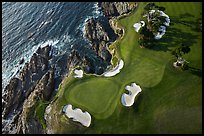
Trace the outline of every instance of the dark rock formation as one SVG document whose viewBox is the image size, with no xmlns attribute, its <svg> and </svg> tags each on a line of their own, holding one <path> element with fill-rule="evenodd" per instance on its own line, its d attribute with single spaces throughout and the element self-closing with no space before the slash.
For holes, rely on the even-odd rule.
<svg viewBox="0 0 204 136">
<path fill-rule="evenodd" d="M 9 113 L 18 107 L 20 98 L 22 97 L 21 84 L 21 80 L 20 80 L 17 78 L 13 78 L 10 80 L 10 84 L 7 85 L 5 89 L 5 93 L 6 92 L 2 97 L 3 100 L 2 105 L 2 117 L 5 118 L 9 115 Z"/>
<path fill-rule="evenodd" d="M 106 16 L 110 18 L 110 17 L 117 16 L 115 17 L 126 14 L 133 10 L 133 9 L 137 7 L 137 3 L 123 2 L 99 2 L 99 6 L 101 7 L 104 14 Z"/>
<path fill-rule="evenodd" d="M 82 52 L 79 53 L 79 49 L 73 49 L 71 53 L 68 58 L 67 64 L 69 68 L 73 68 L 74 66 L 78 66 L 77 65 L 82 67 L 86 73 L 90 73 L 99 74 L 99 75 L 103 73 L 109 64 L 108 62 L 104 61 L 101 57 L 97 56 L 97 55 L 94 51 L 90 50 L 89 50 L 88 54 L 86 51 Z"/>
<path fill-rule="evenodd" d="M 39 89 L 43 89 L 43 93 L 42 91 L 44 101 L 45 100 L 48 100 L 51 95 L 52 92 L 54 87 L 54 69 L 50 72 L 46 72 L 50 69 L 49 66 L 49 58 L 50 60 L 49 51 L 52 49 L 48 46 L 47 46 L 43 48 L 39 48 L 36 53 L 33 54 L 29 63 L 26 63 L 22 70 L 19 74 L 19 78 L 14 77 L 10 80 L 9 84 L 5 87 L 4 92 L 2 96 L 3 101 L 2 104 L 2 118 L 4 119 L 13 118 L 13 115 L 15 115 L 15 122 L 11 123 L 14 125 L 8 125 L 2 126 L 2 129 L 5 134 L 7 130 L 14 129 L 16 129 L 11 127 L 16 127 L 16 120 L 18 120 L 18 115 L 22 112 L 23 108 L 23 103 L 25 103 L 25 101 L 30 101 L 29 98 L 32 93 L 36 88 L 37 87 L 39 87 L 39 83 L 41 85 Z M 38 82 L 40 81 L 43 76 L 45 78 L 40 82 L 42 83 Z"/>
<path fill-rule="evenodd" d="M 91 43 L 93 50 L 96 52 L 97 56 L 98 56 L 104 60 L 104 61 L 109 62 L 110 62 L 111 58 L 111 55 L 107 49 L 107 46 L 106 46 L 108 42 L 114 41 L 116 39 L 110 38 L 110 37 L 108 33 L 101 23 L 100 22 L 95 20 L 92 18 L 88 20 L 85 26 L 85 37 L 87 37 L 87 38 Z"/>
<path fill-rule="evenodd" d="M 25 101 L 23 105 L 23 109 L 18 119 L 17 132 L 17 133 L 32 134 L 40 133 L 44 133 L 42 127 L 37 118 L 32 115 L 34 115 L 35 107 L 38 101 L 41 100 L 49 100 L 51 95 L 54 90 L 54 68 L 53 68 L 47 72 L 38 83 L 34 89 L 34 90 Z"/>
</svg>

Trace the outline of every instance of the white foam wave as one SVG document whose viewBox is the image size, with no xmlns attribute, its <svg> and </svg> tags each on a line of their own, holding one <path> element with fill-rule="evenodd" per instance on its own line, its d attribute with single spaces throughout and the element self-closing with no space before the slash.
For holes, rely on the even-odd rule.
<svg viewBox="0 0 204 136">
<path fill-rule="evenodd" d="M 93 9 L 92 14 L 85 17 L 84 21 L 79 25 L 78 29 L 80 29 L 82 33 L 83 38 L 84 36 L 85 41 L 88 41 L 88 39 L 86 39 L 84 35 L 85 35 L 85 25 L 87 21 L 91 18 L 97 18 L 101 16 L 104 16 L 102 11 L 101 10 L 101 6 L 100 8 L 97 1 L 96 4 L 95 2 L 93 7 L 94 11 Z"/>
<path fill-rule="evenodd" d="M 99 16 L 103 16 L 103 12 L 101 12 L 101 6 L 100 8 L 97 1 L 96 4 L 95 2 L 93 7 L 94 9 L 92 13 L 95 18 L 98 18 Z"/>
</svg>

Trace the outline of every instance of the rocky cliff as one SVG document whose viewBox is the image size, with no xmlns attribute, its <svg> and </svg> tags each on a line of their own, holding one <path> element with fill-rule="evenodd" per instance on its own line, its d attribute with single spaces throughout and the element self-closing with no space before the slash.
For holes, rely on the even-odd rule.
<svg viewBox="0 0 204 136">
<path fill-rule="evenodd" d="M 49 66 L 48 62 L 51 57 L 50 55 L 49 57 L 49 52 L 51 48 L 50 46 L 47 46 L 43 48 L 39 48 L 36 53 L 35 52 L 31 58 L 30 62 L 26 63 L 22 71 L 20 71 L 19 77 L 14 77 L 10 80 L 9 84 L 5 87 L 3 96 L 2 97 L 2 118 L 8 120 L 8 119 L 11 121 L 8 126 L 7 122 L 2 123 L 2 132 L 5 133 L 16 133 L 16 128 L 18 125 L 19 115 L 23 116 L 21 113 L 23 110 L 26 104 L 34 102 L 34 101 L 31 97 L 35 91 L 38 86 L 41 85 L 41 88 L 45 88 L 42 92 L 44 97 L 43 98 L 43 99 L 48 100 L 54 90 L 54 70 L 52 67 L 52 72 L 48 72 L 51 74 L 48 78 L 47 72 L 51 69 Z M 39 122 L 35 120 L 35 124 L 39 124 Z"/>
<path fill-rule="evenodd" d="M 42 126 L 34 115 L 36 106 L 40 100 L 44 100 L 48 101 L 49 100 L 52 93 L 52 90 L 54 90 L 54 68 L 53 68 L 47 72 L 38 83 L 27 99 L 24 101 L 23 105 L 23 109 L 21 114 L 19 115 L 17 127 L 17 133 L 30 134 L 35 134 L 44 133 Z"/>
<path fill-rule="evenodd" d="M 103 26 L 100 22 L 95 20 L 95 19 L 92 18 L 90 19 L 86 22 L 85 29 L 85 36 L 91 43 L 93 49 L 99 57 L 100 57 L 104 60 L 108 62 L 110 62 L 111 58 L 111 54 L 109 53 L 107 49 L 106 44 L 112 40 L 113 42 L 112 37 L 111 39 L 109 35 L 106 31 Z"/>
<path fill-rule="evenodd" d="M 133 2 L 99 2 L 99 6 L 101 7 L 104 14 L 106 16 L 110 18 L 113 17 L 115 17 L 129 13 L 131 11 L 137 7 L 137 3 Z"/>
</svg>

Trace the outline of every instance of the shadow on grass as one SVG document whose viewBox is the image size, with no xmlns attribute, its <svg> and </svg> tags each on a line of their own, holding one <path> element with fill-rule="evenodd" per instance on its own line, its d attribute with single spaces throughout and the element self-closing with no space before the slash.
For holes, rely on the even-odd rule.
<svg viewBox="0 0 204 136">
<path fill-rule="evenodd" d="M 191 30 L 197 32 L 201 31 L 200 27 L 201 27 L 200 25 L 202 21 L 202 19 L 200 18 L 195 18 L 195 16 L 191 14 L 187 13 L 183 14 L 178 15 L 180 16 L 171 16 L 171 25 L 180 24 L 184 25 L 191 28 Z M 184 20 L 182 19 L 187 19 L 185 18 L 193 18 L 190 20 Z"/>
<path fill-rule="evenodd" d="M 171 28 L 166 28 L 168 29 L 166 33 L 162 39 L 158 41 L 155 41 L 154 45 L 149 49 L 151 49 L 157 51 L 162 51 L 166 52 L 167 51 L 171 51 L 170 47 L 176 47 L 182 44 L 187 45 L 185 46 L 190 46 L 195 43 L 196 43 L 196 42 L 198 38 L 198 36 L 196 35 L 194 35 L 190 33 L 184 32 L 179 29 L 170 27 Z"/>
<path fill-rule="evenodd" d="M 187 70 L 191 71 L 189 72 L 199 77 L 202 77 L 202 70 L 197 68 L 194 68 L 189 66 L 189 69 Z"/>
<path fill-rule="evenodd" d="M 172 47 L 175 47 L 180 45 L 183 44 L 189 46 L 190 46 L 195 43 L 198 37 L 198 36 L 193 34 L 190 32 L 184 32 L 177 28 L 173 28 L 172 26 L 176 24 L 181 24 L 191 28 L 192 32 L 193 31 L 199 32 L 200 30 L 200 23 L 202 22 L 201 18 L 197 18 L 197 20 L 194 15 L 187 13 L 183 14 L 178 15 L 180 16 L 171 16 L 171 22 L 169 27 L 167 27 L 167 30 L 165 35 L 160 40 L 153 42 L 153 46 L 150 49 L 158 51 L 165 51 L 163 52 L 170 51 L 171 46 Z M 188 18 L 193 18 L 190 20 L 183 20 L 186 19 L 190 19 Z"/>
<path fill-rule="evenodd" d="M 134 104 L 132 105 L 134 110 L 134 112 L 138 113 L 139 111 L 139 106 L 140 106 L 142 101 L 144 97 L 144 94 L 142 93 L 140 93 L 136 96 Z"/>
</svg>

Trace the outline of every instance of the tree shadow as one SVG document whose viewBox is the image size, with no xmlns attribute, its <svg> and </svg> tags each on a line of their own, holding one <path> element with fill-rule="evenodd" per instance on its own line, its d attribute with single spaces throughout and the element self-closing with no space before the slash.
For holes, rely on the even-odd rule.
<svg viewBox="0 0 204 136">
<path fill-rule="evenodd" d="M 179 45 L 183 44 L 187 46 L 191 46 L 192 44 L 196 43 L 196 42 L 198 38 L 198 36 L 196 35 L 194 35 L 190 33 L 184 32 L 177 28 L 169 27 L 165 34 L 162 38 L 162 39 L 159 40 L 154 42 L 154 44 L 150 49 L 157 51 L 162 51 L 166 52 L 167 51 L 171 51 L 171 49 L 169 48 L 175 47 Z"/>
<path fill-rule="evenodd" d="M 202 21 L 201 17 L 199 18 L 195 18 L 195 16 L 191 14 L 187 13 L 183 14 L 178 15 L 180 16 L 171 16 L 171 23 L 170 23 L 171 25 L 180 24 L 184 25 L 191 28 L 191 30 L 196 32 L 200 31 L 200 27 L 201 27 L 200 25 Z M 193 18 L 193 20 L 184 20 L 187 18 Z"/>
<path fill-rule="evenodd" d="M 194 68 L 189 66 L 188 69 L 190 72 L 191 73 L 199 77 L 202 77 L 202 69 Z"/>
<path fill-rule="evenodd" d="M 189 13 L 183 13 L 185 14 L 180 14 L 179 17 L 180 19 L 185 18 L 191 17 L 195 17 L 195 16 Z"/>
</svg>

